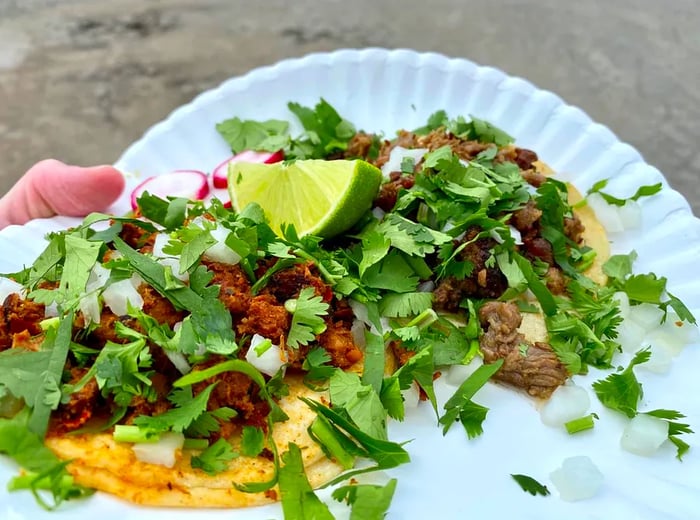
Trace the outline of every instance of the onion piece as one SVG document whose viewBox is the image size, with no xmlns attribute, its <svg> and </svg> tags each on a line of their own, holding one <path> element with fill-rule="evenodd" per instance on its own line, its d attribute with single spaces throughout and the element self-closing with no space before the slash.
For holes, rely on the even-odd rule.
<svg viewBox="0 0 700 520">
<path fill-rule="evenodd" d="M 540 416 L 543 423 L 549 426 L 561 426 L 570 421 L 576 419 L 585 415 L 590 406 L 590 397 L 588 393 L 585 389 L 574 384 L 567 384 L 558 387 L 551 396 L 540 409 Z"/>
<path fill-rule="evenodd" d="M 136 443 L 132 445 L 132 449 L 137 459 L 143 462 L 160 465 L 170 468 L 174 466 L 178 456 L 178 453 L 182 448 L 184 444 L 184 436 L 182 433 L 168 432 L 160 435 L 159 440 L 155 442 L 141 443 Z"/>
<path fill-rule="evenodd" d="M 621 346 L 624 352 L 633 353 L 637 352 L 642 347 L 647 331 L 634 320 L 627 318 L 622 321 L 618 326 L 618 335 L 617 340 Z"/>
<path fill-rule="evenodd" d="M 212 182 L 214 187 L 220 189 L 228 187 L 228 173 L 230 164 L 242 162 L 249 163 L 260 163 L 269 164 L 279 162 L 285 159 L 283 150 L 279 150 L 275 152 L 261 152 L 249 150 L 245 150 L 225 160 L 214 169 L 212 175 Z"/>
<path fill-rule="evenodd" d="M 565 459 L 562 463 L 561 467 L 549 474 L 552 482 L 559 492 L 562 500 L 569 501 L 574 501 L 583 500 L 595 496 L 602 485 L 604 478 L 602 474 L 588 456 L 576 456 Z"/>
<path fill-rule="evenodd" d="M 171 350 L 163 349 L 163 351 L 168 358 L 178 371 L 183 375 L 188 373 L 191 371 L 191 367 L 189 363 L 183 353 Z"/>
<path fill-rule="evenodd" d="M 0 277 L 0 306 L 8 296 L 16 293 L 21 295 L 24 290 L 23 286 L 15 281 L 8 278 Z"/>
<path fill-rule="evenodd" d="M 210 231 L 211 236 L 216 240 L 215 244 L 211 246 L 204 252 L 204 256 L 211 260 L 222 263 L 233 265 L 238 264 L 242 257 L 225 244 L 225 242 L 231 231 L 220 225 L 218 225 Z"/>
<path fill-rule="evenodd" d="M 148 192 L 153 195 L 163 198 L 168 196 L 181 197 L 197 200 L 201 200 L 205 198 L 209 192 L 209 186 L 207 176 L 203 172 L 196 170 L 178 170 L 171 172 L 147 178 L 134 189 L 131 194 L 131 205 L 134 210 L 138 209 L 137 200 L 144 192 Z"/>
<path fill-rule="evenodd" d="M 382 173 L 385 178 L 388 178 L 392 172 L 400 172 L 402 163 L 405 158 L 409 158 L 413 160 L 414 164 L 418 164 L 429 150 L 426 148 L 421 148 L 409 149 L 399 146 L 395 146 L 391 151 L 388 161 L 381 167 Z"/>
<path fill-rule="evenodd" d="M 110 308 L 113 313 L 118 316 L 123 316 L 128 314 L 128 304 L 137 309 L 142 309 L 145 301 L 134 287 L 130 279 L 125 279 L 114 283 L 105 288 L 102 294 L 105 305 Z"/>
<path fill-rule="evenodd" d="M 420 283 L 417 287 L 417 292 L 432 292 L 434 291 L 436 286 L 434 281 L 430 280 Z"/>
<path fill-rule="evenodd" d="M 644 414 L 638 414 L 629 421 L 623 432 L 620 442 L 622 449 L 641 456 L 650 456 L 655 453 L 668 437 L 669 427 L 669 423 L 659 418 Z"/>
<path fill-rule="evenodd" d="M 269 340 L 258 334 L 254 334 L 251 339 L 250 346 L 246 354 L 246 360 L 261 372 L 269 376 L 274 376 L 286 361 L 286 354 L 281 350 L 279 346 L 273 343 L 263 352 L 259 355 L 256 351 L 256 347 L 262 343 Z"/>
<path fill-rule="evenodd" d="M 355 345 L 363 351 L 366 346 L 366 339 L 365 334 L 367 327 L 365 323 L 358 319 L 354 319 L 351 328 L 351 332 Z"/>
<path fill-rule="evenodd" d="M 625 230 L 634 229 L 640 227 L 642 220 L 642 214 L 641 207 L 638 202 L 630 199 L 622 206 L 618 207 L 618 214 Z"/>
<path fill-rule="evenodd" d="M 621 232 L 625 229 L 616 206 L 607 203 L 599 193 L 592 193 L 586 198 L 588 206 L 593 210 L 598 220 L 609 233 L 616 233 Z"/>
<path fill-rule="evenodd" d="M 633 320 L 648 332 L 659 326 L 663 317 L 664 312 L 655 305 L 647 303 L 642 303 L 642 304 L 631 306 L 630 309 L 629 319 Z"/>
<path fill-rule="evenodd" d="M 414 380 L 409 387 L 405 390 L 401 390 L 401 394 L 403 399 L 405 409 L 413 409 L 418 407 L 420 400 L 420 391 L 417 383 Z"/>
</svg>

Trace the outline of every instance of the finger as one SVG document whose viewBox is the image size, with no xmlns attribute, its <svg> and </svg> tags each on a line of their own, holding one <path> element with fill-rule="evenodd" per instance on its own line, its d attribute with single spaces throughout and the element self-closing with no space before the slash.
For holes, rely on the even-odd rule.
<svg viewBox="0 0 700 520">
<path fill-rule="evenodd" d="M 94 211 L 104 210 L 119 197 L 124 188 L 124 179 L 121 173 L 111 166 L 79 167 L 67 165 L 55 160 L 45 160 L 34 165 L 0 201 L 0 227 L 11 224 L 23 224 L 35 218 L 45 218 L 57 215 L 82 216 Z"/>
</svg>

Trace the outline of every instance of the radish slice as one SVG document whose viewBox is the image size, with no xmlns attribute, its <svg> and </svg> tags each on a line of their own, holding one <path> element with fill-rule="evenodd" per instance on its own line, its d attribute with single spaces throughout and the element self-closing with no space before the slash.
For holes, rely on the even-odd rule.
<svg viewBox="0 0 700 520">
<path fill-rule="evenodd" d="M 138 206 L 136 200 L 146 191 L 153 195 L 164 198 L 168 196 L 178 197 L 182 197 L 195 200 L 201 200 L 205 198 L 209 192 L 209 188 L 207 176 L 203 172 L 196 170 L 177 170 L 172 172 L 156 176 L 151 177 L 145 180 L 134 189 L 131 194 L 131 203 L 132 209 L 136 210 Z"/>
<path fill-rule="evenodd" d="M 215 168 L 212 175 L 214 188 L 226 188 L 228 184 L 228 164 L 240 162 L 269 164 L 279 162 L 284 159 L 284 154 L 282 150 L 274 152 L 259 152 L 247 150 L 230 157 Z"/>
<path fill-rule="evenodd" d="M 574 501 L 583 500 L 595 496 L 598 492 L 603 483 L 604 477 L 588 456 L 576 456 L 565 459 L 562 463 L 562 466 L 550 474 L 551 481 L 559 492 L 562 499 L 566 501 Z"/>
</svg>

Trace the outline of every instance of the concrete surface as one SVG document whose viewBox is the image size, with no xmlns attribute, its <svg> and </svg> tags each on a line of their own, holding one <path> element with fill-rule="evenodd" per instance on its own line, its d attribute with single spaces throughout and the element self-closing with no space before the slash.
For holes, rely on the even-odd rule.
<svg viewBox="0 0 700 520">
<path fill-rule="evenodd" d="M 28 167 L 40 158 L 53 157 L 79 164 L 111 162 L 150 126 L 201 91 L 257 66 L 315 51 L 347 47 L 404 47 L 441 52 L 496 66 L 555 92 L 610 127 L 623 140 L 637 147 L 649 162 L 660 168 L 700 214 L 700 155 L 697 151 L 700 131 L 700 4 L 697 0 L 591 0 L 584 2 L 573 0 L 375 0 L 264 0 L 247 2 L 235 0 L 0 0 L 0 194 Z"/>
</svg>

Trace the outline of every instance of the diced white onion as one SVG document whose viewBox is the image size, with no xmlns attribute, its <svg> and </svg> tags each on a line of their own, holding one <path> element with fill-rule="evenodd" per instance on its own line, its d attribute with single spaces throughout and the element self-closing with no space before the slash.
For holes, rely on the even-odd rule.
<svg viewBox="0 0 700 520">
<path fill-rule="evenodd" d="M 184 273 L 180 273 L 181 265 L 179 259 L 175 257 L 166 257 L 159 260 L 159 263 L 164 266 L 169 266 L 174 277 L 186 283 L 189 279 L 189 274 L 186 270 Z"/>
<path fill-rule="evenodd" d="M 163 351 L 178 371 L 182 374 L 186 374 L 191 371 L 191 367 L 183 353 L 180 352 L 163 349 Z"/>
<path fill-rule="evenodd" d="M 219 225 L 210 231 L 211 235 L 217 242 L 205 251 L 204 256 L 210 260 L 227 264 L 234 265 L 240 263 L 241 257 L 237 253 L 227 246 L 225 242 L 231 231 L 222 226 Z"/>
<path fill-rule="evenodd" d="M 352 324 L 351 331 L 355 345 L 360 349 L 364 349 L 366 345 L 366 341 L 365 332 L 367 328 L 364 322 L 358 319 L 354 319 Z"/>
<path fill-rule="evenodd" d="M 667 329 L 663 326 L 659 326 L 648 333 L 645 340 L 647 342 L 651 345 L 653 351 L 658 348 L 666 351 L 672 356 L 678 355 L 685 348 L 686 342 L 679 330 L 677 333 L 676 331 Z"/>
<path fill-rule="evenodd" d="M 617 340 L 620 344 L 624 352 L 633 353 L 637 352 L 641 347 L 647 332 L 644 328 L 635 321 L 629 318 L 626 318 L 618 325 L 618 335 Z"/>
<path fill-rule="evenodd" d="M 184 444 L 184 435 L 180 433 L 169 432 L 161 434 L 160 438 L 157 442 L 151 443 L 136 443 L 132 445 L 132 449 L 137 459 L 143 462 L 160 465 L 170 468 L 174 467 L 178 455 L 178 451 L 181 450 Z"/>
<path fill-rule="evenodd" d="M 386 213 L 382 208 L 378 207 L 375 207 L 372 209 L 372 213 L 375 218 L 380 221 L 383 219 Z"/>
<path fill-rule="evenodd" d="M 350 306 L 353 311 L 354 316 L 361 322 L 367 325 L 372 333 L 378 334 L 376 327 L 370 322 L 368 314 L 368 310 L 366 305 L 358 301 L 353 299 L 348 300 Z"/>
<path fill-rule="evenodd" d="M 624 229 L 623 223 L 620 217 L 617 207 L 609 204 L 597 193 L 593 193 L 587 197 L 588 206 L 593 210 L 597 218 L 606 230 L 610 233 L 615 233 L 622 232 Z"/>
<path fill-rule="evenodd" d="M 404 409 L 410 409 L 417 408 L 420 401 L 420 391 L 417 383 L 413 381 L 408 389 L 401 391 L 402 396 L 404 403 Z"/>
<path fill-rule="evenodd" d="M 513 239 L 515 243 L 520 245 L 523 244 L 522 239 L 521 233 L 516 228 L 512 226 L 508 226 L 508 228 L 510 235 Z M 489 232 L 490 237 L 494 239 L 499 245 L 505 243 L 503 238 L 496 228 L 492 228 Z"/>
<path fill-rule="evenodd" d="M 613 294 L 613 299 L 618 302 L 618 307 L 620 311 L 620 316 L 623 318 L 628 318 L 630 311 L 630 306 L 628 294 L 622 291 L 619 291 Z"/>
<path fill-rule="evenodd" d="M 431 292 L 435 290 L 435 282 L 431 280 L 428 280 L 418 285 L 417 290 L 419 292 Z"/>
<path fill-rule="evenodd" d="M 644 328 L 646 332 L 653 330 L 661 324 L 661 320 L 664 312 L 655 305 L 647 303 L 642 303 L 642 304 L 631 306 L 630 311 L 629 318 L 637 323 Z"/>
<path fill-rule="evenodd" d="M 388 160 L 381 168 L 383 174 L 385 178 L 389 177 L 390 173 L 400 171 L 402 162 L 405 158 L 411 158 L 415 164 L 418 164 L 428 151 L 428 149 L 424 148 L 409 149 L 397 146 L 392 149 Z"/>
<path fill-rule="evenodd" d="M 109 269 L 104 268 L 100 263 L 96 263 L 92 268 L 86 285 L 86 292 L 92 292 L 103 287 L 109 278 L 111 273 Z"/>
<path fill-rule="evenodd" d="M 659 418 L 643 414 L 639 414 L 629 421 L 623 432 L 620 443 L 623 449 L 632 453 L 643 456 L 650 456 L 655 453 L 668 437 L 669 423 Z"/>
<path fill-rule="evenodd" d="M 157 233 L 155 236 L 152 253 L 154 257 L 162 257 L 169 256 L 164 253 L 163 249 L 168 243 L 170 239 L 169 234 L 165 233 Z"/>
<path fill-rule="evenodd" d="M 99 302 L 97 293 L 93 292 L 81 298 L 79 304 L 79 309 L 83 316 L 86 326 L 92 323 L 99 323 L 101 315 Z"/>
<path fill-rule="evenodd" d="M 55 317 L 59 316 L 58 308 L 57 303 L 53 302 L 50 304 L 45 306 L 44 313 L 44 317 L 47 318 Z"/>
<path fill-rule="evenodd" d="M 445 377 L 446 383 L 453 386 L 458 386 L 462 384 L 477 368 L 483 364 L 482 358 L 477 356 L 467 365 L 457 364 L 450 366 Z"/>
<path fill-rule="evenodd" d="M 519 230 L 514 227 L 515 226 L 509 225 L 509 229 L 511 236 L 515 242 L 515 244 L 521 245 L 523 244 L 522 240 L 522 236 Z"/>
<path fill-rule="evenodd" d="M 660 374 L 669 372 L 673 362 L 673 355 L 669 350 L 662 346 L 652 346 L 649 360 L 643 364 L 639 365 L 639 369 L 645 371 Z"/>
<path fill-rule="evenodd" d="M 642 218 L 642 214 L 641 207 L 637 201 L 629 200 L 622 206 L 617 208 L 620 219 L 625 230 L 635 229 L 641 226 Z"/>
<path fill-rule="evenodd" d="M 549 426 L 563 426 L 565 423 L 578 418 L 584 416 L 588 410 L 590 405 L 590 398 L 588 393 L 585 389 L 574 384 L 567 384 L 558 387 L 551 396 L 540 409 L 540 416 L 543 423 Z"/>
<path fill-rule="evenodd" d="M 570 501 L 575 501 L 587 499 L 596 495 L 603 483 L 604 477 L 588 456 L 577 456 L 565 459 L 562 463 L 562 466 L 551 473 L 550 476 L 552 482 L 560 494 L 561 500 Z"/>
<path fill-rule="evenodd" d="M 250 347 L 246 354 L 246 360 L 261 372 L 272 377 L 281 368 L 286 361 L 286 357 L 278 345 L 272 343 L 270 347 L 265 350 L 262 354 L 258 355 L 255 348 L 267 339 L 258 334 L 254 334 L 251 340 Z"/>
<path fill-rule="evenodd" d="M 122 316 L 128 314 L 128 308 L 127 301 L 133 307 L 139 310 L 143 308 L 144 301 L 129 279 L 125 279 L 114 283 L 108 286 L 102 293 L 105 305 L 110 308 L 112 312 L 118 316 Z"/>
<path fill-rule="evenodd" d="M 0 277 L 0 305 L 2 305 L 6 298 L 11 294 L 17 293 L 18 294 L 22 294 L 23 290 L 23 286 L 15 281 L 8 278 Z"/>
</svg>

